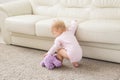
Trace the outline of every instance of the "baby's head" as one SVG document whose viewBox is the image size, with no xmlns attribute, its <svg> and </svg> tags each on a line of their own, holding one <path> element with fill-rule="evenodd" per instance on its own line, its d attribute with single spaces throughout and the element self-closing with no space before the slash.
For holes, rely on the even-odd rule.
<svg viewBox="0 0 120 80">
<path fill-rule="evenodd" d="M 54 36 L 56 37 L 63 33 L 65 30 L 66 32 L 66 28 L 65 23 L 61 20 L 54 20 L 52 25 L 51 30 Z"/>
</svg>

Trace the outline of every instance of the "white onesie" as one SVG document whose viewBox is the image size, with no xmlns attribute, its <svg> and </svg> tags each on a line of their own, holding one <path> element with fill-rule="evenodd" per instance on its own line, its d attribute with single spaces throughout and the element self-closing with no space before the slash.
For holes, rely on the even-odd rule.
<svg viewBox="0 0 120 80">
<path fill-rule="evenodd" d="M 48 52 L 48 54 L 55 54 L 53 53 L 57 52 L 57 50 L 61 49 L 59 48 L 64 48 L 66 51 L 69 58 L 71 62 L 79 62 L 82 58 L 82 51 L 81 47 L 78 42 L 75 36 L 76 35 L 74 35 L 78 25 L 76 21 L 74 19 L 71 23 L 71 24 L 67 31 L 63 32 L 61 35 L 56 38 L 53 45 Z"/>
</svg>

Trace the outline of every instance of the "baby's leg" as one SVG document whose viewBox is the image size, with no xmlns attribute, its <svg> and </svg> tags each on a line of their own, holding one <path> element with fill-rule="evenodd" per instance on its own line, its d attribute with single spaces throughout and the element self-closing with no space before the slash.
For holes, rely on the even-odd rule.
<svg viewBox="0 0 120 80">
<path fill-rule="evenodd" d="M 57 58 L 62 61 L 63 61 L 64 58 L 69 59 L 67 53 L 65 49 L 62 49 L 58 50 L 57 54 Z"/>
<path fill-rule="evenodd" d="M 65 49 L 60 49 L 57 53 L 57 58 L 61 61 L 63 61 L 64 58 L 69 59 L 69 58 Z M 79 63 L 77 62 L 72 62 L 73 66 L 77 68 L 78 66 L 79 68 Z"/>
</svg>

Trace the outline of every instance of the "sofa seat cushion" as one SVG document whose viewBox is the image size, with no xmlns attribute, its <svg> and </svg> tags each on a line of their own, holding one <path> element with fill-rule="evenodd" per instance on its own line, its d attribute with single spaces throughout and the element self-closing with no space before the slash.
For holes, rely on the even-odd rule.
<svg viewBox="0 0 120 80">
<path fill-rule="evenodd" d="M 5 27 L 11 32 L 21 33 L 26 34 L 35 35 L 35 23 L 40 20 L 46 19 L 50 18 L 49 17 L 34 15 L 23 15 L 19 16 L 9 17 L 5 20 Z"/>
<path fill-rule="evenodd" d="M 36 23 L 36 29 L 35 27 L 37 37 L 38 36 L 45 37 L 49 37 L 54 38 L 54 35 L 53 37 L 51 30 L 51 26 L 54 19 L 55 21 L 56 18 L 51 18 L 53 19 L 43 20 L 42 20 Z M 73 19 L 74 18 L 66 18 L 60 17 L 58 18 L 56 19 L 62 20 L 65 22 L 66 27 L 69 27 L 71 22 Z M 78 21 L 79 22 L 85 21 L 81 19 L 77 19 Z"/>
<path fill-rule="evenodd" d="M 51 32 L 51 28 L 50 30 L 53 20 L 54 19 L 50 19 L 46 20 L 42 20 L 36 23 L 35 29 L 36 33 L 37 36 L 46 37 L 53 37 L 52 33 Z"/>
<path fill-rule="evenodd" d="M 93 42 L 108 43 L 120 44 L 120 20 L 91 20 L 84 22 L 79 24 L 79 25 L 76 35 L 78 39 L 78 40 L 83 41 Z"/>
</svg>

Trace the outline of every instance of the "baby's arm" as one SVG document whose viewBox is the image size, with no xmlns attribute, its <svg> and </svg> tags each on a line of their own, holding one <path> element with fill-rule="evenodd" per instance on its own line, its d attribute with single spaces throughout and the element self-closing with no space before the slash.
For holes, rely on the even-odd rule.
<svg viewBox="0 0 120 80">
<path fill-rule="evenodd" d="M 72 22 L 71 20 L 71 24 L 69 28 L 67 29 L 70 31 L 74 34 L 75 34 L 75 32 L 78 26 L 77 20 L 73 20 Z"/>
<path fill-rule="evenodd" d="M 55 38 L 55 41 L 53 45 L 49 50 L 47 53 L 48 54 L 54 54 L 60 47 L 60 43 L 57 38 L 56 40 Z"/>
</svg>

